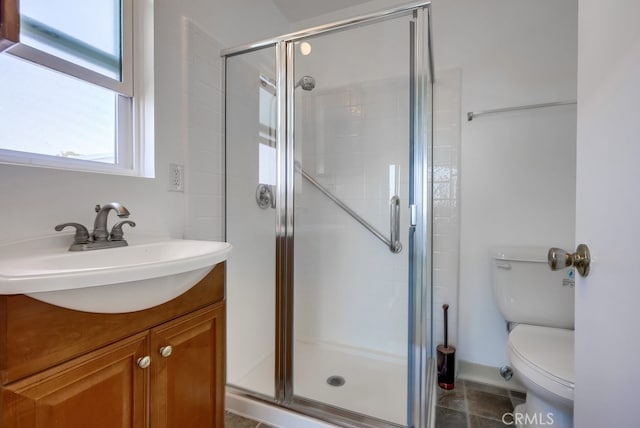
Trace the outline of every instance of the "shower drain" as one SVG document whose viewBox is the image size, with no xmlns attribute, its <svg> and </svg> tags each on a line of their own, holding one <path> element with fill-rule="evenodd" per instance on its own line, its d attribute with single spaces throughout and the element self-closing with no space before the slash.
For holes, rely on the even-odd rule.
<svg viewBox="0 0 640 428">
<path fill-rule="evenodd" d="M 345 378 L 341 376 L 334 375 L 327 378 L 326 382 L 330 385 L 335 387 L 339 387 L 344 385 L 346 382 Z"/>
</svg>

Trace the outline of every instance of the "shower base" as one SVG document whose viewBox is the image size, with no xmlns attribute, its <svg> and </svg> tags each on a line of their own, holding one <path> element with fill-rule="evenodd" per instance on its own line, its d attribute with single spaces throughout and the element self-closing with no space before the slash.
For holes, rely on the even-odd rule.
<svg viewBox="0 0 640 428">
<path fill-rule="evenodd" d="M 295 341 L 294 388 L 296 397 L 301 397 L 369 416 L 402 425 L 406 425 L 407 397 L 407 366 L 404 359 L 394 356 L 384 355 L 331 345 Z M 239 380 L 230 382 L 235 386 L 269 396 L 273 396 L 275 356 L 270 355 Z M 344 377 L 344 384 L 340 386 L 332 386 L 326 381 L 333 376 Z"/>
</svg>

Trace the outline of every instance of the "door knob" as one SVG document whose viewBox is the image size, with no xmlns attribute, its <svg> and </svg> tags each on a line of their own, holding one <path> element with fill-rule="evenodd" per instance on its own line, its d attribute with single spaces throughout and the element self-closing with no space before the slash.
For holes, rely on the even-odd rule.
<svg viewBox="0 0 640 428">
<path fill-rule="evenodd" d="M 590 252 L 588 246 L 585 244 L 579 244 L 575 253 L 572 254 L 558 248 L 550 248 L 548 254 L 548 264 L 553 271 L 572 266 L 575 267 L 579 274 L 584 277 L 588 276 L 590 268 Z"/>
</svg>

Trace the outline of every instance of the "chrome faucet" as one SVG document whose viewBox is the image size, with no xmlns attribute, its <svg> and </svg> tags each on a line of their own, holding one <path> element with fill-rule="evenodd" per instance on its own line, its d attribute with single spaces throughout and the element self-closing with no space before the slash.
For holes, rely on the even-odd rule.
<svg viewBox="0 0 640 428">
<path fill-rule="evenodd" d="M 94 241 L 105 241 L 109 238 L 109 233 L 107 229 L 107 223 L 108 215 L 111 210 L 115 211 L 118 217 L 123 218 L 128 218 L 130 214 L 126 208 L 117 202 L 111 202 L 100 207 L 100 205 L 96 205 L 95 210 L 97 214 L 94 223 L 94 230 L 92 234 Z"/>
<path fill-rule="evenodd" d="M 59 231 L 68 226 L 76 228 L 76 232 L 74 236 L 74 241 L 68 251 L 84 251 L 125 246 L 129 245 L 123 237 L 122 228 L 125 224 L 134 227 L 137 225 L 133 222 L 128 220 L 119 222 L 112 229 L 110 234 L 107 229 L 107 223 L 109 212 L 113 209 L 119 218 L 127 218 L 130 214 L 128 210 L 122 205 L 116 202 L 112 202 L 102 206 L 96 205 L 95 210 L 97 214 L 94 223 L 94 230 L 90 235 L 87 228 L 81 224 L 77 223 L 64 223 L 56 226 L 54 230 Z"/>
</svg>

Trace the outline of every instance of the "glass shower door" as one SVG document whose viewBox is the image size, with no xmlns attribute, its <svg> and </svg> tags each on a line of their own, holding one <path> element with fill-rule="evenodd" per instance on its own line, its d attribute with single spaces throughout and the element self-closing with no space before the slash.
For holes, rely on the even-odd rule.
<svg viewBox="0 0 640 428">
<path fill-rule="evenodd" d="M 225 132 L 226 136 L 226 217 L 227 239 L 235 248 L 227 263 L 227 290 L 227 381 L 230 385 L 270 398 L 274 398 L 275 334 L 275 239 L 275 179 L 276 123 L 275 48 L 273 46 L 226 58 Z"/>
<path fill-rule="evenodd" d="M 296 401 L 322 403 L 347 416 L 357 414 L 403 426 L 407 425 L 408 354 L 410 275 L 409 267 L 412 250 L 409 239 L 410 156 L 411 102 L 410 15 L 354 28 L 297 40 L 293 47 L 294 117 L 294 256 L 293 281 L 294 287 L 293 392 Z"/>
</svg>

